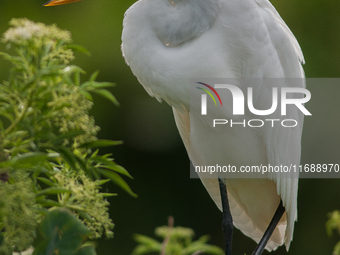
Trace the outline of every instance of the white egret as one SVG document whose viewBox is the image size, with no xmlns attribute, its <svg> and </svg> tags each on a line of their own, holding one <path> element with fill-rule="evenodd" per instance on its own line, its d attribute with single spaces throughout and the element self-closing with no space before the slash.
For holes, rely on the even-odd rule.
<svg viewBox="0 0 340 255">
<path fill-rule="evenodd" d="M 257 130 L 250 132 L 232 132 L 224 137 L 213 139 L 203 147 L 210 148 L 211 154 L 200 145 L 199 134 L 210 132 L 211 127 L 202 122 L 200 117 L 190 112 L 190 100 L 189 91 L 191 78 L 304 78 L 304 72 L 301 65 L 304 61 L 300 47 L 296 39 L 269 0 L 140 0 L 129 8 L 125 15 L 122 39 L 122 51 L 128 65 L 148 93 L 159 100 L 165 100 L 173 109 L 176 123 L 183 141 L 193 164 L 204 165 L 213 152 L 219 151 L 216 157 L 226 165 L 232 161 L 235 165 L 266 164 L 277 165 L 288 162 L 298 165 L 300 159 L 301 127 L 285 133 L 268 130 L 262 133 Z M 223 222 L 226 245 L 226 254 L 231 254 L 231 241 L 233 225 L 260 244 L 252 254 L 261 254 L 264 248 L 270 251 L 285 243 L 288 251 L 293 235 L 294 223 L 297 218 L 297 200 L 298 178 L 281 178 L 278 174 L 264 179 L 201 179 L 205 187 L 216 204 L 223 212 Z M 190 131 L 197 133 L 194 148 L 190 148 Z M 76 0 L 51 0 L 47 5 L 62 4 Z M 265 93 L 253 99 L 257 102 L 265 100 Z"/>
</svg>

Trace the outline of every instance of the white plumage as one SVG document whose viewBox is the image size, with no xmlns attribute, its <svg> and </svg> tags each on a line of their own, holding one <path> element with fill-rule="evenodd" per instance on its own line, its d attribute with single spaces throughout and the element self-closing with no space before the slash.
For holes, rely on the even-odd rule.
<svg viewBox="0 0 340 255">
<path fill-rule="evenodd" d="M 300 62 L 304 62 L 300 46 L 292 33 L 268 0 L 139 0 L 126 12 L 122 37 L 122 52 L 133 72 L 149 94 L 159 100 L 164 99 L 173 109 L 176 123 L 193 165 L 207 165 L 212 159 L 212 151 L 222 151 L 214 159 L 225 165 L 252 165 L 267 164 L 276 165 L 292 163 L 298 165 L 300 160 L 300 144 L 302 128 L 290 129 L 284 131 L 267 128 L 261 131 L 255 129 L 248 132 L 237 129 L 218 139 L 212 137 L 210 143 L 202 146 L 200 138 L 211 131 L 211 126 L 202 123 L 200 116 L 190 112 L 190 78 L 304 78 L 304 73 Z M 288 250 L 293 235 L 294 223 L 297 217 L 297 200 L 298 178 L 280 178 L 280 174 L 268 175 L 266 179 L 227 179 L 228 196 L 235 227 L 239 228 L 244 234 L 259 242 L 275 211 L 281 198 L 286 211 L 266 247 L 267 251 L 274 250 L 284 242 Z M 203 184 L 217 205 L 221 209 L 220 193 L 217 179 L 202 179 Z M 261 102 L 266 94 L 271 93 L 270 89 L 262 86 L 261 93 L 254 101 Z M 297 111 L 290 111 L 290 116 L 303 122 L 303 116 Z M 196 138 L 190 143 L 190 135 Z"/>
</svg>

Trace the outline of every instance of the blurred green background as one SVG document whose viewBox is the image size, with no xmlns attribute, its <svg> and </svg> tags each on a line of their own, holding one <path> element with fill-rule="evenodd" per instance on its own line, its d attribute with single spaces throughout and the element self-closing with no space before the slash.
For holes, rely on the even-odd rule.
<svg viewBox="0 0 340 255">
<path fill-rule="evenodd" d="M 43 7 L 44 0 L 0 0 L 0 35 L 7 29 L 9 20 L 14 17 L 26 17 L 34 21 L 49 24 L 55 23 L 61 28 L 72 32 L 74 43 L 84 46 L 93 54 L 88 56 L 77 53 L 74 63 L 82 67 L 87 73 L 85 80 L 93 71 L 100 70 L 99 81 L 114 81 L 117 85 L 112 91 L 122 105 L 118 109 L 105 100 L 94 97 L 95 105 L 92 112 L 101 128 L 100 137 L 109 139 L 124 140 L 124 145 L 104 150 L 101 153 L 113 153 L 117 163 L 125 166 L 135 179 L 126 181 L 139 196 L 136 200 L 114 186 L 106 187 L 111 191 L 120 193 L 118 197 L 108 198 L 111 205 L 110 214 L 115 224 L 115 237 L 111 240 L 98 241 L 97 254 L 130 254 L 135 246 L 132 236 L 134 232 L 153 236 L 154 227 L 166 224 L 168 215 L 174 215 L 176 225 L 194 228 L 197 237 L 208 233 L 211 237 L 211 243 L 223 247 L 221 227 L 221 214 L 210 198 L 199 180 L 189 178 L 189 161 L 175 125 L 170 107 L 149 97 L 125 63 L 120 50 L 122 23 L 124 13 L 134 0 L 87 0 L 68 5 L 55 7 Z M 272 2 L 298 39 L 303 50 L 306 61 L 305 70 L 307 77 L 340 77 L 340 21 L 339 17 L 340 1 L 296 0 L 276 0 Z M 290 254 L 330 254 L 339 236 L 328 237 L 325 230 L 326 214 L 335 209 L 340 209 L 340 179 L 300 179 L 298 209 L 298 221 L 295 226 L 294 238 L 290 250 Z M 302 163 L 339 163 L 340 147 L 339 131 L 340 126 L 338 101 L 336 97 L 340 91 L 339 87 L 325 88 L 320 86 L 312 89 L 312 100 L 307 106 L 314 116 L 324 117 L 324 122 L 318 121 L 310 117 L 305 120 Z M 251 254 L 256 244 L 236 229 L 233 244 L 233 254 Z M 7 79 L 8 64 L 0 58 L 0 80 Z M 285 254 L 285 248 L 281 246 L 275 254 Z M 0 43 L 0 51 L 5 51 L 5 46 Z M 325 122 L 332 124 L 326 129 Z"/>
</svg>

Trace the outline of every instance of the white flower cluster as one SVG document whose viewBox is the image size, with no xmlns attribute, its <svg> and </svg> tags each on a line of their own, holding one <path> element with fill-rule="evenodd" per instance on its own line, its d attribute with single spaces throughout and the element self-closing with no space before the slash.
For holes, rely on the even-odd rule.
<svg viewBox="0 0 340 255">
<path fill-rule="evenodd" d="M 24 19 L 13 19 L 9 22 L 12 27 L 5 32 L 2 40 L 6 43 L 13 43 L 21 45 L 30 42 L 37 44 L 36 46 L 41 46 L 42 43 L 46 43 L 45 39 L 52 42 L 56 42 L 56 40 L 62 40 L 66 42 L 71 42 L 71 36 L 70 32 L 62 30 L 58 28 L 54 25 L 48 26 L 42 23 L 35 23 L 27 19 L 23 18 Z"/>
</svg>

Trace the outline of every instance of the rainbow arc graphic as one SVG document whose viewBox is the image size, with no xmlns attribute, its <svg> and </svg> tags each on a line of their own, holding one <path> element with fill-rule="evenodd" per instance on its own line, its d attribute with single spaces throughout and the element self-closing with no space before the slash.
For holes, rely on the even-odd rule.
<svg viewBox="0 0 340 255">
<path fill-rule="evenodd" d="M 217 106 L 217 103 L 212 93 L 208 90 L 209 89 L 217 96 L 217 97 L 219 101 L 221 106 L 222 106 L 222 102 L 220 97 L 216 90 L 211 86 L 207 84 L 201 82 L 197 82 L 197 83 L 202 85 L 208 88 L 207 90 L 206 88 L 196 87 L 201 90 L 202 90 L 208 94 L 213 100 L 216 106 Z M 201 114 L 204 115 L 208 114 L 207 113 L 207 99 L 206 94 L 202 94 L 201 100 L 202 100 L 201 110 Z"/>
</svg>

